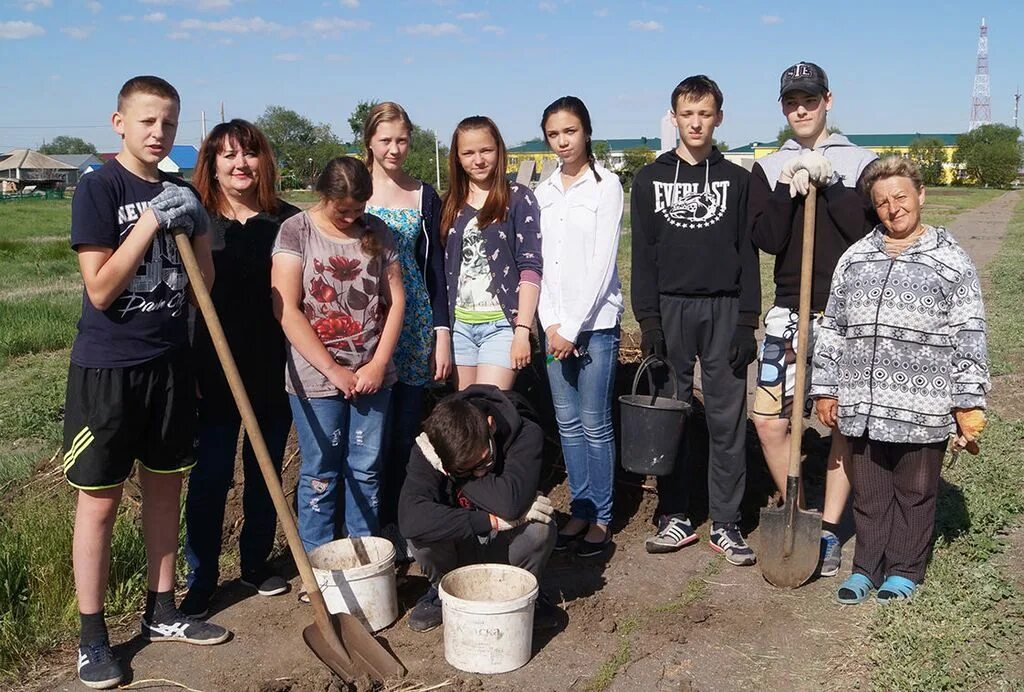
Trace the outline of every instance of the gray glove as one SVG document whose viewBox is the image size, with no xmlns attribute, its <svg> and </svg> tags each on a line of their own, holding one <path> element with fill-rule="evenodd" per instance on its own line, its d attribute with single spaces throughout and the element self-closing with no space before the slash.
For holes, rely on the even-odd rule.
<svg viewBox="0 0 1024 692">
<path fill-rule="evenodd" d="M 153 211 L 160 229 L 167 231 L 176 228 L 182 228 L 190 237 L 196 228 L 202 225 L 205 213 L 198 199 L 190 188 L 176 185 L 166 180 L 163 184 L 163 191 L 151 200 L 150 207 Z"/>
<path fill-rule="evenodd" d="M 539 493 L 531 506 L 521 518 L 521 521 L 534 522 L 548 524 L 553 520 L 554 508 L 549 498 Z"/>
<path fill-rule="evenodd" d="M 832 164 L 825 156 L 815 151 L 807 151 L 786 162 L 780 175 L 780 180 L 789 179 L 791 197 L 806 196 L 809 192 L 811 182 L 820 187 L 824 187 L 835 182 Z"/>
</svg>

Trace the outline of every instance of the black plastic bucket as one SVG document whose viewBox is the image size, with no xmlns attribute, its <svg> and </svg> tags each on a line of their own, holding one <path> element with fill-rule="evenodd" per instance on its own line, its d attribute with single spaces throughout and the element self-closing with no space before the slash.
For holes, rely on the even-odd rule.
<svg viewBox="0 0 1024 692">
<path fill-rule="evenodd" d="M 685 420 L 691 409 L 690 404 L 679 400 L 678 395 L 676 374 L 670 363 L 654 354 L 642 360 L 633 381 L 631 394 L 620 396 L 621 442 L 621 461 L 624 469 L 637 474 L 663 476 L 672 472 L 683 437 Z M 662 363 L 668 368 L 673 389 L 672 398 L 657 396 L 649 368 L 654 363 Z M 650 395 L 636 394 L 641 374 L 646 372 Z"/>
</svg>

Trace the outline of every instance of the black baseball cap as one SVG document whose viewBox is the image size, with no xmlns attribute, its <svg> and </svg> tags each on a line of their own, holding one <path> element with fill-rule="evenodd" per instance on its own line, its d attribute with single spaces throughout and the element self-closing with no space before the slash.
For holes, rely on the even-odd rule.
<svg viewBox="0 0 1024 692">
<path fill-rule="evenodd" d="M 809 62 L 800 62 L 784 70 L 780 79 L 780 101 L 788 92 L 798 90 L 813 94 L 826 94 L 829 90 L 828 78 L 824 70 L 816 64 Z"/>
</svg>

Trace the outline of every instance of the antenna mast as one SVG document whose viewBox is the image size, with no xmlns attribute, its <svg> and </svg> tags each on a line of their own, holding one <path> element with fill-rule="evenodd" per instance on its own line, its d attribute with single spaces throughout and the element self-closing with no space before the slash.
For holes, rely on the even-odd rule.
<svg viewBox="0 0 1024 692">
<path fill-rule="evenodd" d="M 988 62 L 988 29 L 984 18 L 982 18 L 978 43 L 976 69 L 972 99 L 972 107 L 969 127 L 970 131 L 977 127 L 991 122 L 991 105 Z"/>
</svg>

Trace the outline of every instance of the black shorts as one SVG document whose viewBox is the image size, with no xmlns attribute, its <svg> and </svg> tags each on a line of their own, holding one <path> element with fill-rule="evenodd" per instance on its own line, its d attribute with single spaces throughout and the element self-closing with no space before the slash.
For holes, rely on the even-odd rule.
<svg viewBox="0 0 1024 692">
<path fill-rule="evenodd" d="M 194 465 L 193 449 L 196 420 L 195 405 L 195 387 L 187 350 L 182 349 L 140 365 L 121 368 L 85 368 L 72 363 L 69 370 L 65 407 L 63 471 L 69 483 L 79 489 L 94 490 L 117 487 L 130 477 L 136 458 L 148 470 L 158 473 L 177 473 L 186 471 Z"/>
</svg>

